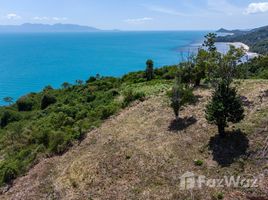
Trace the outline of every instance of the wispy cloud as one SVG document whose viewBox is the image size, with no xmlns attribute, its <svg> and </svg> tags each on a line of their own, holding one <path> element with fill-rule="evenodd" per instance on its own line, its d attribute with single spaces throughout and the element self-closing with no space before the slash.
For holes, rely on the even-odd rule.
<svg viewBox="0 0 268 200">
<path fill-rule="evenodd" d="M 237 13 L 241 13 L 242 11 L 242 9 L 230 3 L 229 1 L 225 0 L 216 0 L 218 1 L 212 0 L 207 0 L 208 10 L 209 10 L 215 13 L 223 13 L 228 15 L 232 15 Z"/>
<path fill-rule="evenodd" d="M 142 18 L 129 19 L 125 19 L 124 21 L 131 24 L 142 24 L 146 22 L 151 21 L 154 19 L 150 17 L 144 17 Z"/>
<path fill-rule="evenodd" d="M 263 13 L 268 12 L 268 2 L 261 2 L 257 3 L 250 3 L 244 13 L 246 14 L 250 14 Z"/>
<path fill-rule="evenodd" d="M 185 14 L 177 11 L 173 9 L 161 6 L 157 6 L 153 5 L 151 6 L 144 6 L 148 9 L 152 11 L 161 13 L 170 15 L 181 16 L 185 16 Z"/>
<path fill-rule="evenodd" d="M 22 17 L 14 13 L 10 13 L 6 15 L 5 18 L 9 20 L 18 20 L 22 18 Z"/>
<path fill-rule="evenodd" d="M 40 21 L 65 21 L 69 18 L 63 17 L 49 17 L 45 16 L 39 17 L 41 16 L 37 16 L 33 18 L 33 20 Z"/>
</svg>

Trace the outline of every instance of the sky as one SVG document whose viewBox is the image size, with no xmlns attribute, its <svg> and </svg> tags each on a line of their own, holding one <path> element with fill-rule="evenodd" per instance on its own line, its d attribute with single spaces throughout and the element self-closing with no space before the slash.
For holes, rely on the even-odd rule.
<svg viewBox="0 0 268 200">
<path fill-rule="evenodd" d="M 229 29 L 248 29 L 268 25 L 268 1 L 240 0 L 0 0 L 0 25 L 16 25 L 26 23 L 40 23 L 47 24 L 64 23 L 85 25 L 107 30 L 113 29 L 128 30 L 215 30 L 223 27 Z"/>
</svg>

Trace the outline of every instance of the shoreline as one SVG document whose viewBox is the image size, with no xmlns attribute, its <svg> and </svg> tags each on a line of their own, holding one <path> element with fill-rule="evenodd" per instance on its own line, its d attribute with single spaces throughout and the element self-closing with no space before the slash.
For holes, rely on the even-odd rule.
<svg viewBox="0 0 268 200">
<path fill-rule="evenodd" d="M 231 45 L 235 46 L 237 48 L 243 48 L 245 51 L 245 56 L 248 58 L 246 59 L 251 59 L 259 56 L 259 54 L 255 52 L 251 52 L 250 49 L 250 47 L 244 43 L 240 42 L 216 42 L 216 44 L 219 44 L 228 45 L 228 47 Z"/>
</svg>

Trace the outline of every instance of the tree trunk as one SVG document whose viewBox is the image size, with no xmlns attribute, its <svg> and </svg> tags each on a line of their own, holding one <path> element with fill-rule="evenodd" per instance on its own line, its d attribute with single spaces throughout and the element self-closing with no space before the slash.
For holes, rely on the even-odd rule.
<svg viewBox="0 0 268 200">
<path fill-rule="evenodd" d="M 220 136 L 220 137 L 224 137 L 225 135 L 225 127 L 221 125 L 218 125 L 218 132 Z"/>
</svg>

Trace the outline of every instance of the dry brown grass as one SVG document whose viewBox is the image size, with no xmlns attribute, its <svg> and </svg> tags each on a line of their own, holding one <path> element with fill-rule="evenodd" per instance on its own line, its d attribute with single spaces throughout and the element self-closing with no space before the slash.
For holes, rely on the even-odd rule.
<svg viewBox="0 0 268 200">
<path fill-rule="evenodd" d="M 253 190 L 238 190 L 222 188 L 218 189 L 203 188 L 202 190 L 188 191 L 180 191 L 180 176 L 188 171 L 214 178 L 229 174 L 256 175 L 263 173 L 268 169 L 267 156 L 260 158 L 261 153 L 265 152 L 266 138 L 268 137 L 267 124 L 260 122 L 268 115 L 268 97 L 264 97 L 261 104 L 259 100 L 259 96 L 262 90 L 268 90 L 268 81 L 247 81 L 240 84 L 239 91 L 250 103 L 246 111 L 246 119 L 235 127 L 231 125 L 230 130 L 240 128 L 244 131 L 248 140 L 248 147 L 245 152 L 238 152 L 240 157 L 224 150 L 230 148 L 220 145 L 237 145 L 229 142 L 223 144 L 215 142 L 216 128 L 205 121 L 204 110 L 210 95 L 210 91 L 206 89 L 199 89 L 195 92 L 201 97 L 195 105 L 188 106 L 181 111 L 181 115 L 183 126 L 173 124 L 173 114 L 168 105 L 168 100 L 165 95 L 154 96 L 143 102 L 134 105 L 108 120 L 99 128 L 90 132 L 83 142 L 62 156 L 44 160 L 35 166 L 27 175 L 16 180 L 13 187 L 0 197 L 0 199 L 28 199 L 119 199 L 215 199 L 216 194 L 222 192 L 226 199 L 248 199 L 267 195 L 267 176 L 262 187 Z M 227 165 L 222 166 L 221 159 L 215 149 L 223 151 L 223 157 L 226 152 Z M 202 166 L 196 166 L 193 161 L 197 159 L 205 162 Z M 252 131 L 256 126 L 260 127 L 258 131 Z M 238 140 L 242 138 L 234 138 Z"/>
</svg>

